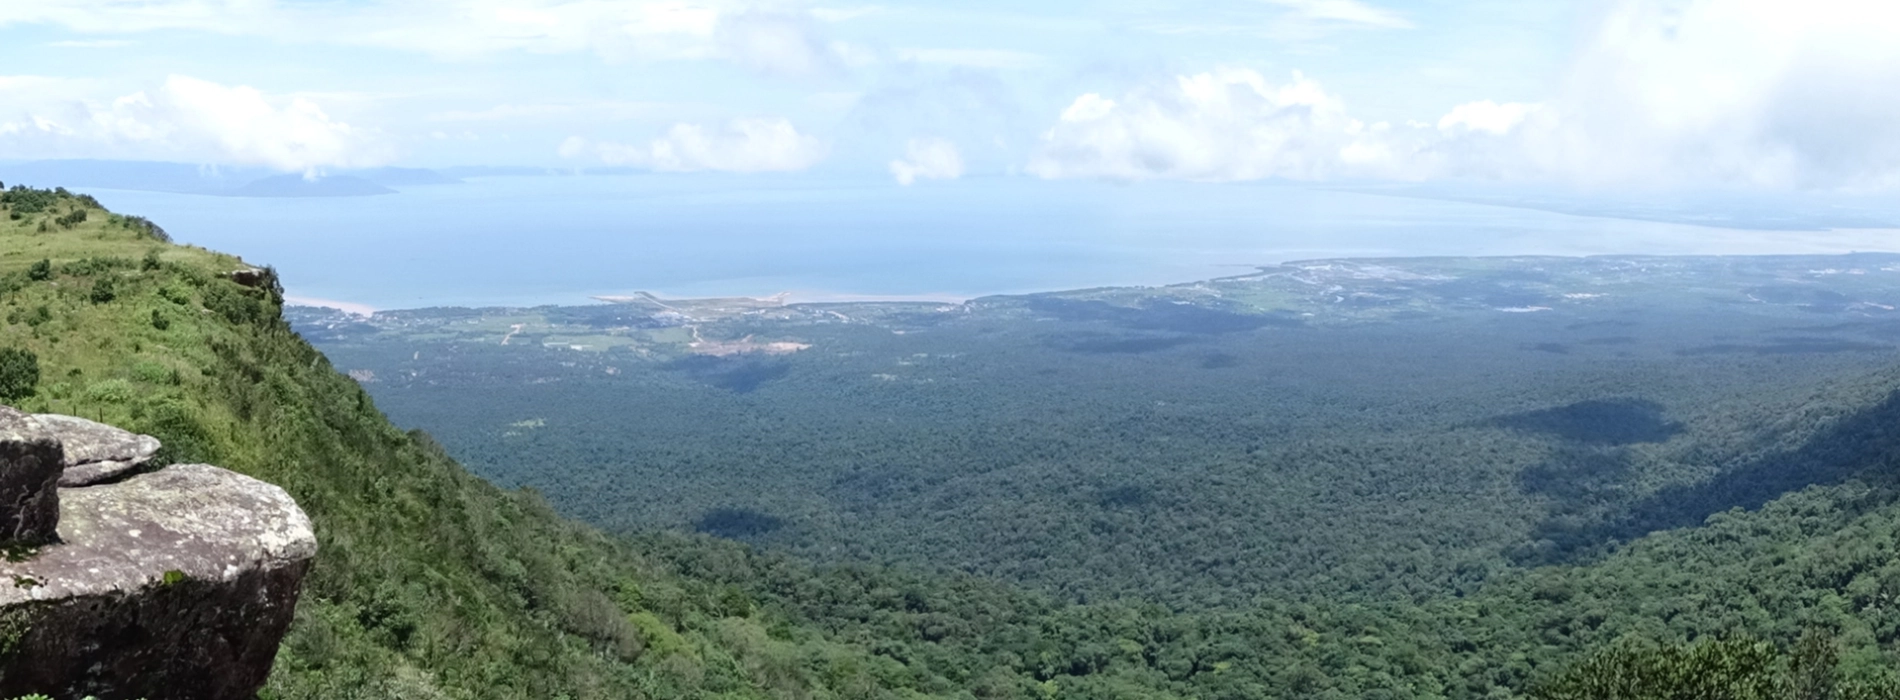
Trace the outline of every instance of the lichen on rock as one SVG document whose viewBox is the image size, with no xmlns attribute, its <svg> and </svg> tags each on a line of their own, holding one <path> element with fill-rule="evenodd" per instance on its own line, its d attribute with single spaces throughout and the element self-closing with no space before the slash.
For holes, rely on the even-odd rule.
<svg viewBox="0 0 1900 700">
<path fill-rule="evenodd" d="M 0 483 L 9 510 L 0 514 L 57 527 L 57 539 L 14 542 L 16 555 L 0 562 L 0 698 L 36 692 L 56 697 L 252 698 L 268 677 L 280 639 L 289 626 L 305 573 L 316 554 L 316 540 L 308 517 L 282 488 L 211 465 L 175 465 L 115 482 L 74 488 L 55 488 L 61 470 L 76 457 L 92 462 L 133 462 L 149 459 L 157 441 L 70 416 L 32 416 L 0 406 L 0 473 L 21 483 L 38 479 L 41 490 L 13 499 L 13 482 Z M 50 518 L 39 513 L 50 502 L 55 510 Z M 74 449 L 64 452 L 60 439 L 72 440 Z M 23 549 L 18 543 L 46 545 Z"/>
<path fill-rule="evenodd" d="M 9 548 L 44 544 L 55 540 L 60 505 L 57 484 L 62 474 L 65 462 L 61 443 L 50 434 L 36 417 L 5 406 L 0 406 L 0 547 Z"/>
<path fill-rule="evenodd" d="M 38 414 L 33 416 L 43 428 L 61 442 L 64 450 L 64 470 L 59 481 L 61 487 L 85 486 L 106 481 L 124 474 L 149 461 L 161 447 L 160 441 L 153 437 L 134 433 L 112 426 L 78 417 L 55 414 Z"/>
</svg>

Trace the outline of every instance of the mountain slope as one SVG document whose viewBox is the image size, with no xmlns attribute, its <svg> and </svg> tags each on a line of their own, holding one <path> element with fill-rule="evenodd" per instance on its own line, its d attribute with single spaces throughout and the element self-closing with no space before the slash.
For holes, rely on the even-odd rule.
<svg viewBox="0 0 1900 700">
<path fill-rule="evenodd" d="M 830 689 L 892 687 L 927 681 L 870 678 L 881 667 L 862 649 L 811 640 L 789 641 L 785 620 L 763 613 L 737 589 L 680 580 L 592 530 L 560 520 L 533 494 L 503 492 L 463 471 L 425 435 L 401 433 L 388 422 L 355 383 L 337 372 L 283 323 L 274 274 L 262 270 L 247 287 L 228 274 L 249 267 L 234 257 L 164 242 L 144 221 L 111 215 L 85 196 L 15 188 L 0 200 L 10 218 L 0 219 L 0 284 L 7 322 L 0 330 L 0 346 L 35 353 L 40 381 L 31 395 L 11 399 L 25 410 L 83 415 L 160 437 L 165 461 L 207 461 L 284 486 L 316 523 L 321 550 L 267 693 L 276 698 L 428 697 L 835 697 Z"/>
<path fill-rule="evenodd" d="M 1665 495 L 1685 503 L 1764 504 L 1755 511 L 1722 511 L 1699 526 L 1662 531 L 1589 561 L 1502 575 L 1468 596 L 1371 603 L 1263 601 L 1245 610 L 1185 614 L 1131 601 L 1072 606 L 981 580 L 848 567 L 819 568 L 710 538 L 654 534 L 623 542 L 559 518 L 533 493 L 503 491 L 468 474 L 426 435 L 396 430 L 362 390 L 284 324 L 275 276 L 232 257 L 163 241 L 163 233 L 139 219 L 111 215 L 82 195 L 15 188 L 0 196 L 0 348 L 33 352 L 38 375 L 0 361 L 0 392 L 23 409 L 86 416 L 159 436 L 170 461 L 209 461 L 284 486 L 314 519 L 322 548 L 266 694 L 269 698 L 1174 698 L 1517 698 L 1595 649 L 1637 639 L 1671 644 L 1742 633 L 1788 647 L 1811 628 L 1838 639 L 1842 677 L 1875 680 L 1891 676 L 1900 635 L 1899 506 L 1892 473 L 1900 452 L 1892 426 L 1900 411 L 1891 373 L 1845 380 L 1772 428 L 1750 461 L 1697 491 Z M 1662 499 L 1631 512 L 1632 522 L 1677 525 Z"/>
</svg>

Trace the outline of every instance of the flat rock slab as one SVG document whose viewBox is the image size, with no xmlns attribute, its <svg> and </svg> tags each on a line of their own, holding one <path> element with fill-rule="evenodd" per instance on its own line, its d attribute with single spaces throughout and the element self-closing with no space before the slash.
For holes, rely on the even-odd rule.
<svg viewBox="0 0 1900 700">
<path fill-rule="evenodd" d="M 115 478 L 150 460 L 161 447 L 160 441 L 153 437 L 139 434 L 79 417 L 56 414 L 35 414 L 34 418 L 45 431 L 60 441 L 64 449 L 65 469 L 59 481 L 59 486 L 70 487 L 91 485 Z"/>
<path fill-rule="evenodd" d="M 61 490 L 59 532 L 62 541 L 20 562 L 0 562 L 0 698 L 36 691 L 57 697 L 238 699 L 252 697 L 268 676 L 278 643 L 290 621 L 303 577 L 317 549 L 310 521 L 287 494 L 276 486 L 209 465 L 177 465 L 112 484 Z"/>
</svg>

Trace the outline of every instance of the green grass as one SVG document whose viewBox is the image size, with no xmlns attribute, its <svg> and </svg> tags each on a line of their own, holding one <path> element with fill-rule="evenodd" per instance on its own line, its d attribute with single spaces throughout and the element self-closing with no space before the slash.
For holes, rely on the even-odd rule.
<svg viewBox="0 0 1900 700">
<path fill-rule="evenodd" d="M 468 474 L 426 436 L 393 428 L 364 392 L 282 322 L 280 291 L 239 286 L 227 273 L 249 265 L 235 257 L 163 242 L 79 198 L 62 194 L 50 211 L 10 222 L 0 210 L 0 345 L 37 353 L 42 378 L 34 394 L 17 402 L 23 410 L 81 415 L 157 436 L 166 443 L 161 460 L 210 462 L 281 485 L 312 515 L 321 547 L 265 698 L 405 698 L 840 697 L 844 688 L 874 688 L 882 697 L 918 681 L 868 676 L 878 666 L 861 647 L 787 636 L 792 625 L 722 587 L 679 577 L 598 532 L 560 519 L 534 494 L 504 492 Z M 90 211 L 83 224 L 41 231 L 37 221 L 77 209 Z M 835 657 L 861 671 L 819 673 Z M 45 259 L 54 274 L 35 281 L 28 271 Z M 94 302 L 100 283 L 112 285 L 111 299 Z"/>
</svg>

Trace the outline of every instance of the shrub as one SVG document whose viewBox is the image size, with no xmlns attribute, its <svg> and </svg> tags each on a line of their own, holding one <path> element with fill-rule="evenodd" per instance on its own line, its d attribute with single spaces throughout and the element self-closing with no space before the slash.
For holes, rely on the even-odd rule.
<svg viewBox="0 0 1900 700">
<path fill-rule="evenodd" d="M 28 274 L 29 279 L 35 281 L 42 281 L 49 280 L 52 276 L 53 272 L 51 264 L 49 259 L 44 259 L 34 263 L 29 267 Z"/>
<path fill-rule="evenodd" d="M 175 374 L 172 369 L 160 363 L 147 360 L 143 360 L 132 364 L 130 372 L 134 379 L 144 382 L 155 383 L 169 383 Z"/>
<path fill-rule="evenodd" d="M 104 277 L 95 281 L 89 296 L 90 301 L 95 304 L 100 304 L 109 302 L 116 298 L 116 293 L 112 277 Z"/>
<path fill-rule="evenodd" d="M 235 284 L 227 282 L 213 282 L 204 288 L 205 306 L 234 324 L 248 324 L 260 322 L 267 317 L 267 311 L 259 300 L 252 297 Z"/>
<path fill-rule="evenodd" d="M 37 356 L 33 351 L 17 348 L 0 348 L 0 400 L 11 401 L 33 395 L 40 378 L 40 370 Z"/>
<path fill-rule="evenodd" d="M 172 284 L 166 284 L 157 291 L 160 297 L 175 304 L 184 305 L 191 303 L 191 295 L 189 291 Z"/>
</svg>

